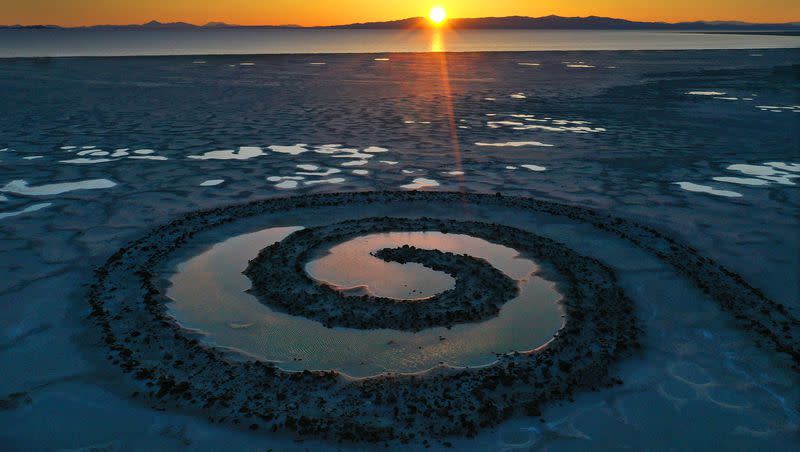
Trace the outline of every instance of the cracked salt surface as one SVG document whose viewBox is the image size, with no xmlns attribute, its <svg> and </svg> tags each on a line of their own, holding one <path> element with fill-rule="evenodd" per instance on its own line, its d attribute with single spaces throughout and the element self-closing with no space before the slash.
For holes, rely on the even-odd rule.
<svg viewBox="0 0 800 452">
<path fill-rule="evenodd" d="M 78 190 L 104 189 L 113 187 L 118 184 L 108 179 L 93 179 L 83 181 L 41 185 L 39 186 L 31 186 L 26 180 L 14 180 L 8 183 L 2 188 L 0 188 L 0 192 L 12 193 L 27 196 L 42 196 L 55 195 Z"/>
</svg>

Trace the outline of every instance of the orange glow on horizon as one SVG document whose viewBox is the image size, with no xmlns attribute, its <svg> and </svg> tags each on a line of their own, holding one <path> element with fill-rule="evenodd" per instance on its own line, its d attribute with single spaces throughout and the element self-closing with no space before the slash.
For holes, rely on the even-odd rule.
<svg viewBox="0 0 800 452">
<path fill-rule="evenodd" d="M 442 6 L 450 18 L 511 16 L 516 15 L 539 17 L 552 14 L 571 17 L 595 15 L 641 21 L 658 21 L 675 22 L 701 20 L 737 20 L 753 22 L 785 22 L 800 21 L 800 2 L 794 0 L 710 0 L 703 2 L 692 0 L 606 0 L 599 2 L 584 0 L 492 0 L 469 0 L 433 2 L 429 0 L 413 0 L 377 3 L 372 0 L 342 0 L 335 2 L 316 0 L 297 1 L 293 0 L 230 0 L 223 2 L 212 0 L 117 0 L 87 0 L 75 1 L 53 0 L 29 0 L 24 2 L 8 1 L 3 4 L 0 24 L 51 24 L 67 26 L 144 23 L 153 20 L 164 22 L 182 21 L 200 25 L 215 21 L 244 25 L 278 25 L 293 24 L 305 26 L 333 25 L 360 22 L 384 21 L 423 16 L 434 6 Z"/>
</svg>

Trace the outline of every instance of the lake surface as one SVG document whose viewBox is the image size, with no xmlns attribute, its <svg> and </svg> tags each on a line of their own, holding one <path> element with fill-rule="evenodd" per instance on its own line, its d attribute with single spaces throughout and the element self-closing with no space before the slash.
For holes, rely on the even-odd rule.
<svg viewBox="0 0 800 452">
<path fill-rule="evenodd" d="M 122 31 L 94 30 L 0 30 L 0 57 L 119 56 L 164 55 L 361 53 L 450 51 L 454 52 L 564 50 L 653 50 L 785 48 L 800 48 L 800 36 L 743 35 L 711 33 L 694 33 L 662 31 L 533 30 L 472 30 L 446 31 L 366 30 L 228 29 L 224 30 L 144 30 Z"/>
</svg>

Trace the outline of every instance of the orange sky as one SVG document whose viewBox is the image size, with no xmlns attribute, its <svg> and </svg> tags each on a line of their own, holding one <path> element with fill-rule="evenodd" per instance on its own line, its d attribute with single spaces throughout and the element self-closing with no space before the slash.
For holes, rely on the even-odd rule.
<svg viewBox="0 0 800 452">
<path fill-rule="evenodd" d="M 278 24 L 327 25 L 369 21 L 379 21 L 426 15 L 430 7 L 439 4 L 446 8 L 450 17 L 473 17 L 517 15 L 538 16 L 553 14 L 568 16 L 596 15 L 648 21 L 739 20 L 754 22 L 779 22 L 800 21 L 800 0 L 519 0 L 412 0 L 390 1 L 358 0 L 324 1 L 305 0 L 0 0 L 0 24 L 53 24 L 69 26 L 100 24 L 120 24 L 141 23 L 155 19 L 163 22 L 184 21 L 199 24 L 216 21 L 247 25 L 254 24 Z"/>
</svg>

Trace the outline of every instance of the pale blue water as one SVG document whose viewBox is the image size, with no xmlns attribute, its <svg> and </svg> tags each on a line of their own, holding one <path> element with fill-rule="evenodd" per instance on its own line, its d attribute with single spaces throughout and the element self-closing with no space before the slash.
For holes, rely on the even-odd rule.
<svg viewBox="0 0 800 452">
<path fill-rule="evenodd" d="M 243 54 L 354 53 L 451 51 L 456 52 L 493 51 L 577 50 L 650 50 L 800 48 L 800 36 L 784 36 L 745 35 L 659 31 L 537 30 L 465 30 L 440 32 L 434 31 L 370 30 L 224 29 L 220 30 L 142 30 L 128 31 L 88 30 L 0 30 L 0 57 L 182 55 Z"/>
</svg>

